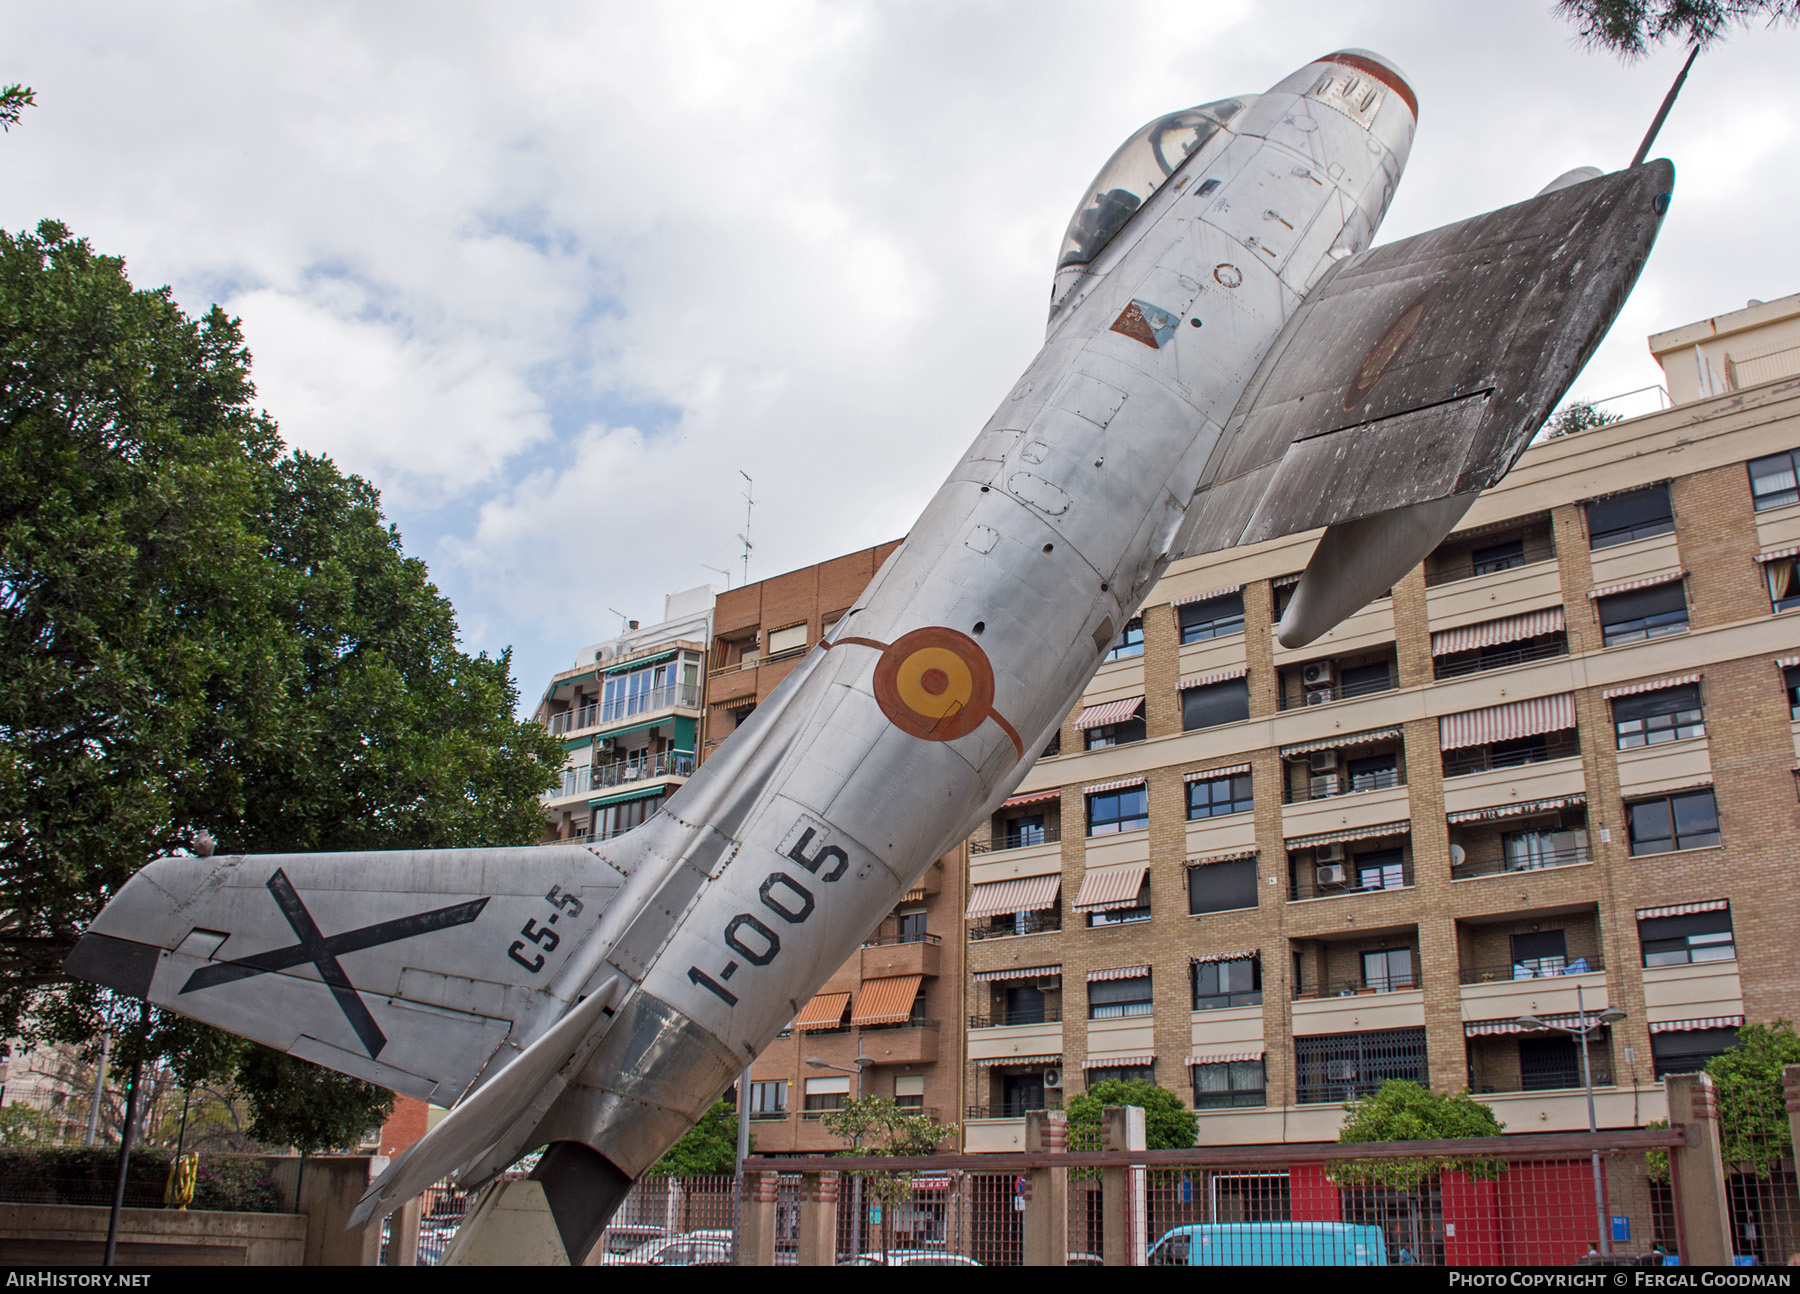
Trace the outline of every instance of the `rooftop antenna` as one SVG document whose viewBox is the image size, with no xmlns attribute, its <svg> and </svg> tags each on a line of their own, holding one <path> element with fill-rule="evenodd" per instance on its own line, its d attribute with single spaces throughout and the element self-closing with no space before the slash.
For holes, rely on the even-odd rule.
<svg viewBox="0 0 1800 1294">
<path fill-rule="evenodd" d="M 607 608 L 611 613 L 619 616 L 621 623 L 621 635 L 629 631 L 630 626 L 629 617 L 624 613 L 612 608 Z"/>
<path fill-rule="evenodd" d="M 701 563 L 703 569 L 716 572 L 725 577 L 727 590 L 731 588 L 729 571 L 724 568 L 711 567 L 709 564 Z"/>
<path fill-rule="evenodd" d="M 750 538 L 751 528 L 751 518 L 754 504 L 753 493 L 753 481 L 749 474 L 739 469 L 739 474 L 745 479 L 747 486 L 743 496 L 746 500 L 746 524 L 744 532 L 737 536 L 743 545 L 743 573 L 742 584 L 748 584 L 748 563 L 753 546 Z"/>
<path fill-rule="evenodd" d="M 1679 92 L 1700 50 L 1700 45 L 1696 43 L 1661 105 L 1631 164 L 1634 167 L 1643 163 Z"/>
</svg>

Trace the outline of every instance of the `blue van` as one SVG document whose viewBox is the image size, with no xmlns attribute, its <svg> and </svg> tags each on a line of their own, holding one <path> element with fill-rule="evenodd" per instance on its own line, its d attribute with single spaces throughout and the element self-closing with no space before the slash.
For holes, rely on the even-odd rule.
<svg viewBox="0 0 1800 1294">
<path fill-rule="evenodd" d="M 1379 1226 L 1320 1221 L 1185 1225 L 1164 1233 L 1148 1255 L 1148 1265 L 1201 1266 L 1386 1266 L 1388 1261 L 1383 1233 Z"/>
</svg>

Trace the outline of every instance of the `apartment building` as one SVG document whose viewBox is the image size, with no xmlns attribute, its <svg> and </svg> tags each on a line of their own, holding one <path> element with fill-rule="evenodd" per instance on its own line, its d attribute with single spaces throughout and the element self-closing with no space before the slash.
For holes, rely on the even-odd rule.
<svg viewBox="0 0 1800 1294">
<path fill-rule="evenodd" d="M 574 666 L 553 676 L 534 715 L 562 740 L 569 758 L 560 785 L 543 797 L 550 820 L 546 841 L 611 838 L 647 820 L 696 768 L 703 711 L 704 663 L 711 636 L 715 589 L 709 585 L 666 596 L 664 620 L 648 627 L 631 620 L 617 637 L 581 648 Z"/>
<path fill-rule="evenodd" d="M 807 1153 L 839 1149 L 845 1144 L 824 1131 L 819 1116 L 858 1095 L 887 1097 L 951 1124 L 959 1121 L 961 1101 L 963 859 L 961 849 L 937 862 L 795 1018 L 787 1031 L 753 1063 L 750 1092 L 753 1132 L 759 1153 Z M 894 541 L 718 595 L 707 684 L 703 754 L 716 749 L 848 610 L 899 541 Z"/>
<path fill-rule="evenodd" d="M 1116 642 L 1053 746 L 968 846 L 966 1149 L 1021 1149 L 1023 1115 L 1106 1076 L 1146 1076 L 1193 1101 L 1203 1144 L 1332 1139 L 1344 1102 L 1393 1077 L 1479 1093 L 1513 1132 L 1586 1128 L 1580 1052 L 1570 1033 L 1520 1023 L 1594 1027 L 1589 1050 L 1601 1126 L 1636 1126 L 1665 1114 L 1659 1080 L 1729 1048 L 1742 1022 L 1800 1017 L 1800 793 L 1800 295 L 1651 337 L 1673 403 L 1648 415 L 1539 442 L 1421 566 L 1318 643 L 1290 651 L 1272 633 L 1319 532 L 1176 563 Z"/>
</svg>

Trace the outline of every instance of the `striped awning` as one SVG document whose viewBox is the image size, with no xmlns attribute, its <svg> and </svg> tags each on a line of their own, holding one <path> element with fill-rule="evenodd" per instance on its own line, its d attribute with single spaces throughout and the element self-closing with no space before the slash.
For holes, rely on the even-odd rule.
<svg viewBox="0 0 1800 1294">
<path fill-rule="evenodd" d="M 1094 794 L 1131 788 L 1143 785 L 1146 780 L 1144 776 L 1140 775 L 1083 787 L 1083 794 Z"/>
<path fill-rule="evenodd" d="M 608 806 L 644 798 L 666 794 L 672 788 L 660 784 L 630 790 L 590 799 L 587 804 L 591 808 Z"/>
<path fill-rule="evenodd" d="M 1143 703 L 1143 696 L 1138 696 L 1091 706 L 1084 708 L 1073 724 L 1077 730 L 1087 730 L 1124 721 L 1135 716 Z"/>
<path fill-rule="evenodd" d="M 1018 807 L 1060 799 L 1061 793 L 1061 788 L 1050 788 L 1050 789 L 1017 795 L 1005 801 L 1000 805 L 1000 809 L 1006 809 Z"/>
<path fill-rule="evenodd" d="M 1636 911 L 1636 920 L 1642 920 L 1687 915 L 1710 911 L 1728 910 L 1729 906 L 1728 900 L 1710 900 L 1642 909 Z"/>
<path fill-rule="evenodd" d="M 905 903 L 914 903 L 921 902 L 929 896 L 926 887 L 920 886 L 906 892 L 901 901 Z"/>
<path fill-rule="evenodd" d="M 1199 1065 L 1226 1063 L 1259 1061 L 1263 1059 L 1264 1053 L 1261 1048 L 1251 1050 L 1211 1053 L 1198 1053 L 1187 1056 L 1184 1061 L 1184 1065 L 1189 1068 Z"/>
<path fill-rule="evenodd" d="M 1334 749 L 1377 742 L 1401 736 L 1402 730 L 1398 725 L 1380 729 L 1348 734 L 1342 734 L 1302 743 L 1280 747 L 1280 754 L 1285 757 L 1309 753 L 1317 750 Z"/>
<path fill-rule="evenodd" d="M 975 884 L 971 889 L 971 899 L 965 914 L 966 920 L 980 920 L 997 916 L 1054 907 L 1057 903 L 1062 878 L 1060 874 L 1046 875 Z"/>
<path fill-rule="evenodd" d="M 1214 780 L 1250 772 L 1252 767 L 1248 762 L 1227 766 L 1186 773 L 1184 777 L 1184 783 L 1206 780 Z"/>
<path fill-rule="evenodd" d="M 1563 609 L 1559 606 L 1486 622 L 1439 631 L 1432 635 L 1432 655 L 1440 656 L 1518 641 L 1564 630 L 1565 624 Z"/>
<path fill-rule="evenodd" d="M 915 974 L 863 980 L 851 1023 L 858 1027 L 902 1023 L 909 1019 L 923 976 Z"/>
<path fill-rule="evenodd" d="M 1216 953 L 1206 955 L 1190 956 L 1190 964 L 1194 965 L 1218 962 L 1250 959 L 1259 956 L 1259 949 L 1248 949 Z"/>
<path fill-rule="evenodd" d="M 1154 1053 L 1108 1057 L 1089 1057 L 1083 1061 L 1081 1067 L 1084 1071 L 1101 1068 L 1112 1068 L 1141 1067 L 1153 1064 L 1155 1058 Z"/>
<path fill-rule="evenodd" d="M 1199 855 L 1187 859 L 1186 866 L 1193 867 L 1239 860 L 1256 857 L 1259 851 L 1256 846 L 1247 846 L 1242 848 Z"/>
<path fill-rule="evenodd" d="M 1800 655 L 1779 658 L 1774 662 L 1777 667 L 1783 669 L 1794 666 L 1800 665 Z"/>
<path fill-rule="evenodd" d="M 1609 700 L 1619 697 L 1639 694 L 1696 682 L 1701 679 L 1701 674 L 1697 672 L 1683 675 L 1634 683 L 1603 691 L 1603 698 Z"/>
<path fill-rule="evenodd" d="M 1086 973 L 1085 978 L 1088 983 L 1146 977 L 1150 974 L 1151 968 L 1148 964 L 1091 970 Z"/>
<path fill-rule="evenodd" d="M 1271 578 L 1270 584 L 1274 588 L 1281 588 L 1298 584 L 1305 572 L 1293 572 Z"/>
<path fill-rule="evenodd" d="M 1230 594 L 1239 592 L 1244 587 L 1240 584 L 1221 588 L 1198 594 L 1172 600 L 1170 605 L 1176 608 L 1193 603 L 1207 601 Z"/>
<path fill-rule="evenodd" d="M 1392 822 L 1292 838 L 1285 841 L 1285 846 L 1289 851 L 1336 843 L 1342 843 L 1395 835 L 1410 835 L 1411 821 Z"/>
<path fill-rule="evenodd" d="M 1006 968 L 973 973 L 973 982 L 988 983 L 1019 979 L 1040 979 L 1061 976 L 1063 968 L 1060 964 Z"/>
<path fill-rule="evenodd" d="M 1465 1037 L 1541 1032 L 1545 1031 L 1530 1028 L 1520 1023 L 1515 1019 L 1472 1021 L 1465 1022 Z M 1561 1027 L 1577 1031 L 1603 1025 L 1598 1012 L 1588 1014 L 1585 1019 L 1578 1013 L 1570 1013 L 1538 1016 L 1547 1027 Z"/>
<path fill-rule="evenodd" d="M 1758 554 L 1755 560 L 1760 563 L 1764 563 L 1793 557 L 1800 554 L 1800 544 L 1773 551 Z"/>
<path fill-rule="evenodd" d="M 725 699 L 714 703 L 719 708 L 730 711 L 747 708 L 756 704 L 757 699 L 755 693 L 751 692 L 735 697 Z"/>
<path fill-rule="evenodd" d="M 1091 912 L 1136 906 L 1149 864 L 1138 864 L 1104 871 L 1091 871 L 1084 877 L 1081 888 L 1072 907 L 1075 911 Z"/>
<path fill-rule="evenodd" d="M 1595 588 L 1586 593 L 1589 599 L 1596 599 L 1615 594 L 1663 584 L 1679 580 L 1685 577 L 1688 572 L 1683 568 L 1661 574 Z"/>
<path fill-rule="evenodd" d="M 971 1062 L 978 1068 L 1062 1065 L 1062 1056 L 1059 1052 L 1028 1055 L 1002 1056 L 976 1059 Z"/>
<path fill-rule="evenodd" d="M 1178 690 L 1185 690 L 1243 678 L 1248 674 L 1248 667 L 1237 667 L 1182 679 L 1178 684 Z"/>
<path fill-rule="evenodd" d="M 631 672 L 672 659 L 678 654 L 675 650 L 667 650 L 631 660 L 607 668 L 605 672 L 607 678 Z"/>
<path fill-rule="evenodd" d="M 847 993 L 823 993 L 815 996 L 794 1019 L 792 1027 L 797 1030 L 834 1028 L 839 1026 L 851 996 Z"/>
<path fill-rule="evenodd" d="M 1742 1014 L 1674 1021 L 1650 1022 L 1649 1032 L 1655 1034 L 1724 1028 L 1737 1028 L 1743 1026 L 1745 1018 Z"/>
<path fill-rule="evenodd" d="M 1498 706 L 1440 717 L 1440 747 L 1446 751 L 1490 744 L 1576 727 L 1574 694 L 1568 693 L 1513 702 Z"/>
<path fill-rule="evenodd" d="M 1588 797 L 1583 793 L 1574 795 L 1519 802 L 1514 802 L 1446 815 L 1449 824 L 1459 824 L 1555 811 L 1560 809 L 1585 805 Z"/>
</svg>

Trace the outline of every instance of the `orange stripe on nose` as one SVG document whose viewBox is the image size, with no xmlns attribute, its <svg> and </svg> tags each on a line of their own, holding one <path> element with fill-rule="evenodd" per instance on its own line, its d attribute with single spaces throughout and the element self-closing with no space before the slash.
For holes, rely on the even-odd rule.
<svg viewBox="0 0 1800 1294">
<path fill-rule="evenodd" d="M 1416 121 L 1418 116 L 1418 106 L 1416 96 L 1410 86 L 1392 69 L 1378 62 L 1352 53 L 1339 51 L 1326 56 L 1316 61 L 1347 66 L 1370 75 L 1397 93 L 1407 105 Z"/>
</svg>

